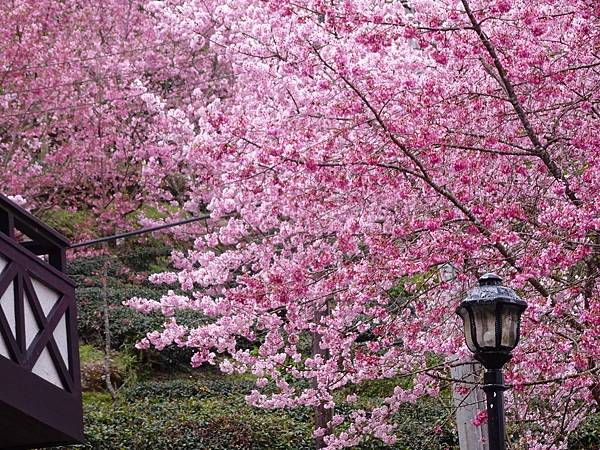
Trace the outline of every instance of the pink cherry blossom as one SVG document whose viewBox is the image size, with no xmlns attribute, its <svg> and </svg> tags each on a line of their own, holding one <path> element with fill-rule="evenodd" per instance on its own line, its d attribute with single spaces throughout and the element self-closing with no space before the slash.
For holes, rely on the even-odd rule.
<svg viewBox="0 0 600 450">
<path fill-rule="evenodd" d="M 160 299 L 132 299 L 128 304 L 143 312 L 160 311 L 167 316 L 163 329 L 149 332 L 139 347 L 187 346 L 195 350 L 192 365 L 218 364 L 225 373 L 253 373 L 260 381 L 247 400 L 255 406 L 273 408 L 312 406 L 336 418 L 318 436 L 329 449 L 352 448 L 368 435 L 392 444 L 395 438 L 394 416 L 401 406 L 439 393 L 448 373 L 447 355 L 468 356 L 454 308 L 480 275 L 494 270 L 530 304 L 522 321 L 522 339 L 506 369 L 508 423 L 518 432 L 513 443 L 517 448 L 564 449 L 570 432 L 600 404 L 599 286 L 600 170 L 599 87 L 600 10 L 595 1 L 501 0 L 322 1 L 190 0 L 141 1 L 138 9 L 119 2 L 19 0 L 4 8 L 0 21 L 0 101 L 2 177 L 5 193 L 22 196 L 34 213 L 56 206 L 94 211 L 94 221 L 107 230 L 125 225 L 133 214 L 146 224 L 143 208 L 153 206 L 165 215 L 211 213 L 208 223 L 175 232 L 174 237 L 195 240 L 189 251 L 172 253 L 173 271 L 151 276 L 152 282 L 169 284 L 174 291 Z M 337 392 L 380 379 L 399 379 L 394 392 L 367 411 L 352 397 L 339 415 Z M 181 310 L 193 310 L 211 319 L 208 324 L 187 328 L 176 322 Z M 242 338 L 256 343 L 257 353 L 239 347 Z M 441 276 L 452 266 L 454 277 Z"/>
</svg>

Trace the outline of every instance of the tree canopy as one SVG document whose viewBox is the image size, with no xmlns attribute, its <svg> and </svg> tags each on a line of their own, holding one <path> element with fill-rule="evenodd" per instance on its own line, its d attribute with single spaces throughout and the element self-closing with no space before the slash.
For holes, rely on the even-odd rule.
<svg viewBox="0 0 600 450">
<path fill-rule="evenodd" d="M 529 304 L 522 323 L 522 337 L 507 374 L 509 408 L 519 433 L 517 446 L 535 449 L 565 448 L 567 435 L 600 403 L 599 367 L 600 286 L 598 282 L 600 207 L 599 113 L 600 5 L 590 0 L 495 0 L 333 1 L 181 0 L 113 2 L 72 1 L 44 3 L 20 0 L 10 14 L 1 16 L 2 47 L 0 133 L 6 191 L 29 199 L 35 207 L 93 208 L 99 217 L 121 226 L 124 215 L 149 203 L 178 214 L 209 211 L 212 218 L 195 237 L 193 249 L 172 254 L 175 271 L 153 275 L 152 280 L 179 289 L 159 299 L 134 298 L 128 303 L 141 311 L 161 310 L 167 318 L 163 329 L 150 332 L 139 347 L 176 345 L 194 348 L 193 365 L 218 362 L 225 373 L 252 371 L 260 379 L 247 401 L 262 407 L 320 406 L 334 411 L 328 427 L 317 429 L 330 449 L 352 447 L 367 435 L 394 443 L 394 416 L 402 404 L 439 393 L 447 378 L 447 356 L 468 354 L 454 310 L 465 291 L 483 273 L 496 270 Z M 371 380 L 404 377 L 412 381 L 400 385 L 378 406 L 335 411 L 336 391 Z M 214 321 L 194 328 L 177 323 L 177 312 L 195 309 Z M 454 279 L 440 278 L 441 267 L 452 267 Z M 241 340 L 256 342 L 257 352 L 240 345 Z M 312 353 L 306 351 L 308 336 L 317 341 Z"/>
</svg>

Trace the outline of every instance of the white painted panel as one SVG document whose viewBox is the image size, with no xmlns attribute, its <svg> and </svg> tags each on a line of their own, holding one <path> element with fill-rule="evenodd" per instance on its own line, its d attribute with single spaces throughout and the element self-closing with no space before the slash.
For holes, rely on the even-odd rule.
<svg viewBox="0 0 600 450">
<path fill-rule="evenodd" d="M 0 306 L 2 309 L 10 326 L 13 336 L 16 336 L 15 331 L 16 318 L 15 313 L 14 282 L 11 282 L 7 289 L 4 293 L 0 299 Z"/>
<path fill-rule="evenodd" d="M 8 261 L 4 258 L 1 255 L 0 258 L 0 272 L 5 268 L 8 263 Z"/>
<path fill-rule="evenodd" d="M 67 329 L 66 312 L 61 318 L 57 325 L 56 329 L 54 330 L 53 335 L 65 365 L 69 368 L 68 347 L 67 333 Z"/>
<path fill-rule="evenodd" d="M 32 370 L 33 373 L 63 389 L 65 388 L 62 383 L 58 372 L 53 362 L 50 354 L 47 347 L 46 347 L 35 364 Z"/>
<path fill-rule="evenodd" d="M 36 320 L 28 298 L 26 298 L 24 302 L 24 311 L 25 327 L 26 347 L 28 348 L 37 334 L 40 330 Z"/>
<path fill-rule="evenodd" d="M 59 298 L 60 298 L 60 294 L 39 281 L 33 278 L 32 279 L 32 284 L 42 308 L 47 318 L 49 313 L 56 303 Z"/>
<path fill-rule="evenodd" d="M 1 333 L 0 334 L 0 355 L 3 356 L 8 359 L 12 359 L 9 350 Z"/>
</svg>

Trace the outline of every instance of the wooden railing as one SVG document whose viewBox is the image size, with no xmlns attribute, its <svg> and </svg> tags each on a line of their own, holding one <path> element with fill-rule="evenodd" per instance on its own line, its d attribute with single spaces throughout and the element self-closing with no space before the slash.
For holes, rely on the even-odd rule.
<svg viewBox="0 0 600 450">
<path fill-rule="evenodd" d="M 2 421 L 0 429 L 0 448 L 13 448 L 22 444 L 63 443 L 79 441 L 83 438 L 81 403 L 81 393 L 74 285 L 68 277 L 39 257 L 30 252 L 13 239 L 0 232 L 0 417 Z M 28 427 L 30 435 L 18 437 L 20 426 Z"/>
</svg>

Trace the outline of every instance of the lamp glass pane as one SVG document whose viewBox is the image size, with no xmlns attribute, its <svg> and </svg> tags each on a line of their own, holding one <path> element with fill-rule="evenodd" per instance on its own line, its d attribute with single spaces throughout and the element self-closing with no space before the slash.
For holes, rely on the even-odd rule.
<svg viewBox="0 0 600 450">
<path fill-rule="evenodd" d="M 518 337 L 520 315 L 520 308 L 512 305 L 505 305 L 502 310 L 502 336 L 501 345 L 513 349 L 516 345 Z"/>
<path fill-rule="evenodd" d="M 476 352 L 476 347 L 473 341 L 472 336 L 471 323 L 469 313 L 467 309 L 460 307 L 457 312 L 463 321 L 463 328 L 466 342 L 467 346 L 472 352 Z"/>
<path fill-rule="evenodd" d="M 481 347 L 496 347 L 496 304 L 478 304 L 472 306 L 476 330 L 476 343 Z"/>
</svg>

